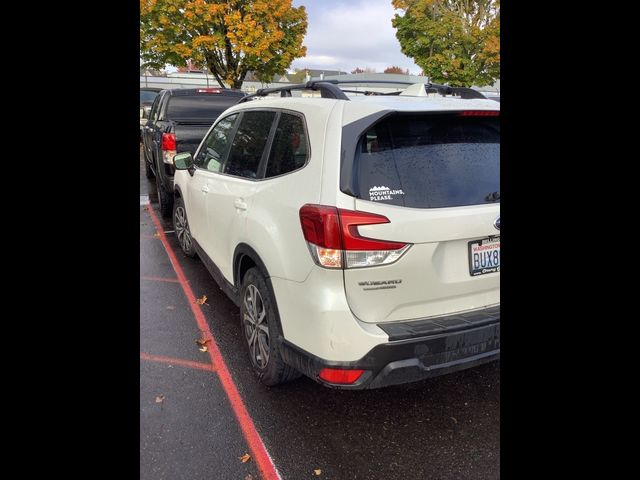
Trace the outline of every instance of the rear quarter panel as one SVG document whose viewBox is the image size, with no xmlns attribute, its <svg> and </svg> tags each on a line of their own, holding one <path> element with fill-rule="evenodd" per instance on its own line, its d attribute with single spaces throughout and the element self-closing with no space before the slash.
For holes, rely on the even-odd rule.
<svg viewBox="0 0 640 480">
<path fill-rule="evenodd" d="M 314 264 L 302 232 L 299 216 L 299 210 L 305 203 L 319 203 L 321 194 L 322 171 L 325 152 L 325 133 L 327 129 L 328 119 L 336 102 L 320 102 L 316 105 L 297 104 L 295 100 L 287 101 L 287 107 L 304 115 L 309 141 L 310 157 L 305 167 L 284 175 L 255 182 L 256 189 L 250 207 L 245 230 L 240 238 L 230 240 L 229 249 L 233 248 L 240 243 L 245 243 L 253 248 L 263 261 L 270 275 L 298 282 L 304 281 L 309 274 Z"/>
</svg>

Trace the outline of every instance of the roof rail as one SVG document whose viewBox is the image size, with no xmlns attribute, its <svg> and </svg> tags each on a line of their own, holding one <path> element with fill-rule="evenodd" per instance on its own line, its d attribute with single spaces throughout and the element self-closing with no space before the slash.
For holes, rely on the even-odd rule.
<svg viewBox="0 0 640 480">
<path fill-rule="evenodd" d="M 486 99 L 487 97 L 480 92 L 476 90 L 466 87 L 452 87 L 447 85 L 443 85 L 430 83 L 425 83 L 425 91 L 434 91 L 441 94 L 442 96 L 449 95 L 454 95 L 459 96 L 464 99 L 474 99 L 472 98 Z"/>
<path fill-rule="evenodd" d="M 346 93 L 361 93 L 365 95 L 396 95 L 401 92 L 391 92 L 391 93 L 367 91 L 360 91 L 348 89 L 342 90 L 336 86 L 340 84 L 386 84 L 413 85 L 414 83 L 405 81 L 385 80 L 342 80 L 332 79 L 330 80 L 314 80 L 299 84 L 294 84 L 278 87 L 258 89 L 256 93 L 248 95 L 240 100 L 238 103 L 245 102 L 274 93 L 280 92 L 282 97 L 291 97 L 291 90 L 309 90 L 320 91 L 322 98 L 329 98 L 345 100 L 350 100 Z M 452 87 L 447 85 L 443 85 L 430 83 L 424 83 L 425 91 L 437 92 L 443 96 L 450 95 L 454 95 L 459 96 L 464 99 L 481 98 L 488 98 L 480 92 L 470 88 L 464 87 Z"/>
<path fill-rule="evenodd" d="M 281 97 L 291 97 L 291 90 L 319 90 L 323 98 L 333 98 L 335 99 L 350 100 L 343 91 L 335 86 L 335 81 L 327 81 L 321 80 L 319 81 L 310 81 L 300 84 L 295 84 L 278 87 L 259 89 L 254 93 L 243 98 L 237 103 L 241 103 L 252 100 L 257 97 L 263 97 L 273 93 L 281 92 Z"/>
<path fill-rule="evenodd" d="M 425 90 L 435 92 L 441 94 L 442 96 L 449 95 L 454 95 L 459 96 L 464 99 L 479 98 L 488 98 L 477 90 L 465 87 L 453 87 L 445 85 L 430 83 L 424 83 Z M 334 79 L 330 80 L 322 80 L 325 82 L 334 84 L 388 84 L 413 85 L 417 82 L 390 80 L 343 80 Z M 358 93 L 362 93 L 366 95 L 396 95 L 396 92 L 389 93 L 377 92 L 363 91 Z M 342 90 L 351 93 L 355 92 L 352 90 Z"/>
</svg>

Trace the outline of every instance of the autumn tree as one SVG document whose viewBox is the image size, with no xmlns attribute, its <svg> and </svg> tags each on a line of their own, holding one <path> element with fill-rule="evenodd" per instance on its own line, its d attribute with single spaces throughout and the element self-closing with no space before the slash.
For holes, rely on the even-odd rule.
<svg viewBox="0 0 640 480">
<path fill-rule="evenodd" d="M 402 15 L 396 14 L 392 21 L 403 53 L 411 58 L 423 69 L 425 74 L 435 83 L 447 83 L 453 86 L 490 85 L 500 78 L 500 0 L 392 0 L 393 7 L 403 11 Z"/>
<path fill-rule="evenodd" d="M 186 65 L 180 67 L 176 70 L 180 73 L 186 73 L 194 71 L 199 71 L 204 69 L 201 67 L 196 66 L 191 59 L 190 59 L 186 61 Z"/>
<path fill-rule="evenodd" d="M 397 74 L 403 74 L 407 75 L 409 74 L 409 70 L 402 70 L 400 67 L 396 66 L 389 66 L 391 67 L 387 67 L 384 71 L 384 73 Z"/>
<path fill-rule="evenodd" d="M 206 65 L 222 88 L 225 82 L 233 88 L 240 88 L 248 71 L 253 71 L 260 81 L 270 81 L 277 74 L 284 74 L 293 60 L 306 55 L 306 47 L 302 45 L 307 28 L 307 14 L 304 6 L 292 7 L 292 0 L 140 0 L 140 56 L 151 66 L 159 68 L 168 63 L 177 67 L 186 66 L 188 60 L 197 65 Z"/>
</svg>

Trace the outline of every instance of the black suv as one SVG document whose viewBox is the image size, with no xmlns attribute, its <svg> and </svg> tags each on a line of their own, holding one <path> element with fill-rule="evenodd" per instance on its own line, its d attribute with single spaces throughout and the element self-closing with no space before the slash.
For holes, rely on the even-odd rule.
<svg viewBox="0 0 640 480">
<path fill-rule="evenodd" d="M 195 89 L 179 89 L 163 90 L 155 99 L 147 122 L 142 131 L 146 172 L 147 179 L 155 177 L 160 209 L 163 216 L 170 216 L 173 206 L 173 178 L 175 169 L 172 163 L 173 156 L 180 152 L 188 152 L 194 154 L 203 137 L 220 114 L 229 107 L 237 103 L 246 94 L 235 90 L 216 88 L 197 88 Z"/>
</svg>

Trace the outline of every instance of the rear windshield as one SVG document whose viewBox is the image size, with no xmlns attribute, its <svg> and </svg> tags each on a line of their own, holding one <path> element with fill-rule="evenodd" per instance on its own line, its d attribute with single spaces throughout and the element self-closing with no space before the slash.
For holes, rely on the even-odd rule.
<svg viewBox="0 0 640 480">
<path fill-rule="evenodd" d="M 387 117 L 373 126 L 360 138 L 356 153 L 354 173 L 357 186 L 358 198 L 389 204 L 417 208 L 433 208 L 494 203 L 499 200 L 500 180 L 499 176 L 500 138 L 499 117 L 461 116 L 457 114 L 398 114 Z"/>
<path fill-rule="evenodd" d="M 237 103 L 240 98 L 233 96 L 222 96 L 214 94 L 205 94 L 193 96 L 173 96 L 169 99 L 168 108 L 166 116 L 170 119 L 179 121 L 182 120 L 199 119 L 207 120 L 213 123 L 222 112 L 231 106 Z"/>
</svg>

